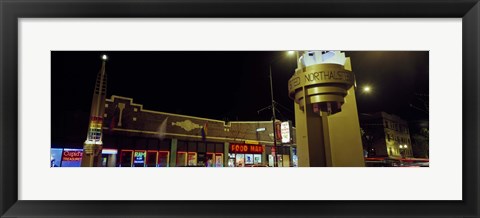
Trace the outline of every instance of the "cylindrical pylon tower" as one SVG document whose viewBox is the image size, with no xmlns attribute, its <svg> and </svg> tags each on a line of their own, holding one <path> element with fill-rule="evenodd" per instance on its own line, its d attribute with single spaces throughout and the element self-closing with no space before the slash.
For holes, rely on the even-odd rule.
<svg viewBox="0 0 480 218">
<path fill-rule="evenodd" d="M 354 88 L 355 79 L 354 74 L 351 70 L 350 59 L 345 57 L 345 54 L 339 51 L 306 51 L 298 53 L 297 68 L 289 83 L 289 95 L 295 102 L 295 109 L 297 144 L 299 166 L 364 166 L 363 153 L 359 127 Z"/>
<path fill-rule="evenodd" d="M 83 153 L 81 165 L 83 167 L 96 167 L 101 166 L 101 154 L 103 142 L 102 141 L 102 131 L 103 117 L 105 106 L 107 78 L 105 68 L 107 57 L 106 55 L 102 55 L 102 65 L 100 70 L 97 76 L 95 87 L 93 94 L 89 124 L 86 141 L 84 143 Z"/>
</svg>

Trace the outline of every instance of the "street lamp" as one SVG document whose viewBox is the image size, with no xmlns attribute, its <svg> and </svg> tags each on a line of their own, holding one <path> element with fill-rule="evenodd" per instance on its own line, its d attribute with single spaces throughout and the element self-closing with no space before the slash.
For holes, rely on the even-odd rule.
<svg viewBox="0 0 480 218">
<path fill-rule="evenodd" d="M 368 86 L 363 87 L 363 92 L 366 93 L 370 93 L 372 89 L 371 87 L 367 85 Z"/>
</svg>

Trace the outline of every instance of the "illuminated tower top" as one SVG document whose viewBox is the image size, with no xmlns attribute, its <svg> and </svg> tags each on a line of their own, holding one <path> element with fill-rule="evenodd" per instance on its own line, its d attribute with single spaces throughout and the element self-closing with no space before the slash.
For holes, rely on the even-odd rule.
<svg viewBox="0 0 480 218">
<path fill-rule="evenodd" d="M 102 145 L 102 129 L 103 117 L 105 106 L 106 93 L 107 83 L 107 78 L 105 70 L 105 67 L 107 59 L 107 55 L 102 55 L 102 65 L 97 77 L 92 100 L 89 126 L 88 130 L 87 137 L 85 144 L 89 144 Z"/>
<path fill-rule="evenodd" d="M 345 65 L 346 59 L 345 55 L 343 52 L 337 51 L 307 51 L 302 54 L 299 59 L 300 65 L 303 68 L 314 65 L 319 64 L 329 64 L 327 63 L 334 64 Z"/>
<path fill-rule="evenodd" d="M 299 51 L 299 56 L 297 64 L 298 67 L 293 76 L 289 81 L 289 94 L 290 98 L 300 105 L 303 111 L 306 105 L 312 105 L 312 108 L 315 113 L 320 112 L 327 116 L 333 114 L 340 112 L 348 91 L 354 83 L 354 74 L 351 72 L 349 59 L 345 57 L 345 53 L 338 51 Z"/>
</svg>

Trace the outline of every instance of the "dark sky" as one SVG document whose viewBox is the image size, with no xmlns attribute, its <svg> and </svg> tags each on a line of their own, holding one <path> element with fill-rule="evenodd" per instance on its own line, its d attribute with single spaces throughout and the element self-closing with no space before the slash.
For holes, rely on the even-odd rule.
<svg viewBox="0 0 480 218">
<path fill-rule="evenodd" d="M 52 127 L 56 129 L 59 118 L 66 114 L 74 112 L 89 113 L 91 100 L 96 76 L 101 66 L 101 54 L 107 54 L 109 58 L 106 67 L 108 77 L 107 96 L 118 95 L 133 98 L 135 103 L 143 104 L 145 109 L 230 121 L 271 120 L 271 110 L 256 112 L 270 104 L 270 91 L 268 75 L 269 63 L 273 61 L 272 68 L 274 84 L 274 98 L 280 104 L 278 118 L 284 120 L 294 120 L 293 101 L 288 98 L 287 82 L 293 73 L 296 65 L 295 58 L 287 56 L 285 52 L 241 51 L 204 51 L 184 52 L 177 51 L 155 52 L 109 51 L 105 52 L 65 51 L 52 51 Z M 394 52 L 350 51 L 345 54 L 351 58 L 352 66 L 357 78 L 357 102 L 360 113 L 384 111 L 398 115 L 407 120 L 428 119 L 428 115 L 420 110 L 410 107 L 410 103 L 423 109 L 424 105 L 414 93 L 428 96 L 429 90 L 428 76 L 429 72 L 429 61 L 428 52 Z M 367 95 L 360 90 L 366 83 L 372 87 L 372 92 Z M 429 97 L 419 97 L 427 101 Z"/>
</svg>

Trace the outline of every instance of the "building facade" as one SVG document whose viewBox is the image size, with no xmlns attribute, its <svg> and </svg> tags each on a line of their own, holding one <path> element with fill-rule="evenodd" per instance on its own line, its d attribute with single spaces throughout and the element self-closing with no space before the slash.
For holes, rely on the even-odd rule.
<svg viewBox="0 0 480 218">
<path fill-rule="evenodd" d="M 273 127 L 271 121 L 245 121 L 231 122 L 155 111 L 144 109 L 141 104 L 134 103 L 132 98 L 113 96 L 109 99 L 106 99 L 103 117 L 103 139 L 102 160 L 100 166 L 107 167 L 230 167 L 257 166 L 274 166 L 276 161 L 279 167 L 294 167 L 297 162 L 294 129 L 289 122 L 278 123 L 277 136 L 277 147 L 273 148 Z M 51 165 L 62 166 L 78 166 L 65 160 L 77 161 L 81 159 L 81 149 L 73 149 L 65 145 L 57 145 L 56 152 L 63 151 L 62 155 L 58 154 L 56 158 L 62 161 Z M 76 155 L 76 159 L 66 157 L 69 155 Z M 289 141 L 284 137 L 290 137 Z"/>
<path fill-rule="evenodd" d="M 394 159 L 409 158 L 413 157 L 412 146 L 410 134 L 407 121 L 406 121 L 395 115 L 389 114 L 385 112 L 380 112 L 372 114 L 360 114 L 360 123 L 362 134 L 362 139 L 364 147 L 365 156 L 370 157 L 386 157 L 390 159 Z"/>
</svg>

